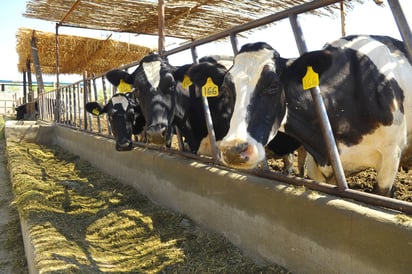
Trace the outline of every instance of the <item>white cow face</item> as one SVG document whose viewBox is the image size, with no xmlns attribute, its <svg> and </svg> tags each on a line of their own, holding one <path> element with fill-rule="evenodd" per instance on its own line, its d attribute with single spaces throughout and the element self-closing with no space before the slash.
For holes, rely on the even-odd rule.
<svg viewBox="0 0 412 274">
<path fill-rule="evenodd" d="M 229 131 L 220 144 L 221 158 L 226 165 L 237 168 L 249 169 L 253 168 L 265 158 L 265 152 L 264 147 L 268 142 L 277 133 L 273 128 L 278 128 L 285 113 L 285 100 L 276 66 L 276 57 L 278 57 L 278 53 L 265 43 L 246 44 L 235 58 L 234 64 L 226 76 L 224 85 L 228 88 L 234 89 L 236 94 L 236 100 L 233 114 L 231 119 Z"/>
</svg>

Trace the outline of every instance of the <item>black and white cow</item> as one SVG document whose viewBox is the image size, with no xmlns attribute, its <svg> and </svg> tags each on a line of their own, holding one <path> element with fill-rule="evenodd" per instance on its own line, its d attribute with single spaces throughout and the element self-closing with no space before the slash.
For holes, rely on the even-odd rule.
<svg viewBox="0 0 412 274">
<path fill-rule="evenodd" d="M 132 134 L 136 137 L 143 132 L 145 125 L 145 119 L 143 115 L 139 104 L 135 97 L 133 92 L 128 92 L 126 93 L 117 93 L 112 96 L 108 102 L 108 103 L 103 106 L 97 102 L 90 102 L 86 103 L 85 107 L 88 112 L 94 115 L 98 116 L 106 113 L 117 145 L 115 147 L 117 151 L 127 151 L 132 149 Z"/>
<path fill-rule="evenodd" d="M 132 83 L 146 121 L 146 134 L 148 142 L 156 144 L 170 146 L 173 130 L 175 126 L 179 129 L 189 151 L 196 153 L 202 141 L 208 133 L 205 121 L 203 107 L 201 99 L 201 88 L 207 84 L 213 85 L 218 88 L 223 81 L 227 69 L 213 58 L 205 58 L 198 64 L 190 64 L 175 68 L 156 54 L 152 54 L 143 58 L 135 71 L 131 74 L 124 72 L 117 74 L 126 82 Z M 224 91 L 219 91 L 217 97 L 209 97 L 208 101 L 217 140 L 221 139 L 227 132 L 234 103 L 234 97 Z"/>
<path fill-rule="evenodd" d="M 302 79 L 310 66 L 319 74 L 320 88 L 337 146 L 345 174 L 350 175 L 370 167 L 377 171 L 377 183 L 374 188 L 375 193 L 389 196 L 400 162 L 406 162 L 411 154 L 412 124 L 412 83 L 410 79 L 412 72 L 411 63 L 407 60 L 403 43 L 390 37 L 374 36 L 352 36 L 342 38 L 325 46 L 323 50 L 307 53 L 295 60 L 282 59 L 276 50 L 262 42 L 244 45 L 236 57 L 233 66 L 229 71 L 225 79 L 226 85 L 236 90 L 236 102 L 229 131 L 220 144 L 221 158 L 229 166 L 248 169 L 256 166 L 265 156 L 264 145 L 280 130 L 299 140 L 312 157 L 308 157 L 308 176 L 316 180 L 335 181 L 326 146 L 323 139 L 311 94 L 308 90 L 303 90 Z"/>
</svg>

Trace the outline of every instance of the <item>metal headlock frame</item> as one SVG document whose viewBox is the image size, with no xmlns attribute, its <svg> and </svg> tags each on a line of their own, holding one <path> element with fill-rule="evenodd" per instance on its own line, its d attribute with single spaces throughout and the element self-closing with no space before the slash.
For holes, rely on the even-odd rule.
<svg viewBox="0 0 412 274">
<path fill-rule="evenodd" d="M 372 194 L 354 190 L 348 188 L 338 154 L 336 146 L 320 92 L 318 87 L 310 89 L 321 124 L 322 130 L 338 184 L 338 186 L 317 182 L 311 180 L 265 171 L 242 171 L 250 174 L 308 188 L 344 198 L 349 198 L 357 201 L 400 211 L 408 214 L 412 214 L 412 203 Z M 231 42 L 234 54 L 238 53 L 238 44 L 236 34 L 245 31 L 280 20 L 288 18 L 290 20 L 298 49 L 301 54 L 307 50 L 303 35 L 296 16 L 302 13 L 320 8 L 340 2 L 342 0 L 317 0 L 288 9 L 210 36 L 175 48 L 161 53 L 165 57 L 190 49 L 192 53 L 193 61 L 197 62 L 196 46 L 206 44 L 221 39 L 229 37 Z M 208 129 L 213 151 L 213 159 L 209 159 L 189 153 L 164 148 L 160 149 L 150 144 L 136 143 L 139 146 L 153 149 L 157 149 L 165 152 L 178 154 L 192 159 L 210 164 L 218 164 L 217 148 L 207 100 L 204 100 L 204 107 Z M 412 64 L 412 35 L 398 0 L 388 0 L 389 4 L 402 37 L 405 44 L 409 59 Z M 102 77 L 103 74 L 89 79 L 85 74 L 83 82 L 84 84 L 84 99 L 88 99 L 88 93 L 87 82 L 94 78 Z M 124 69 L 138 65 L 138 61 L 133 63 L 119 68 Z M 86 131 L 88 128 L 86 114 L 84 119 Z M 230 169 L 220 164 L 219 168 Z M 113 137 L 99 133 L 94 133 L 107 137 Z M 62 124 L 60 125 L 77 128 L 74 126 Z"/>
</svg>

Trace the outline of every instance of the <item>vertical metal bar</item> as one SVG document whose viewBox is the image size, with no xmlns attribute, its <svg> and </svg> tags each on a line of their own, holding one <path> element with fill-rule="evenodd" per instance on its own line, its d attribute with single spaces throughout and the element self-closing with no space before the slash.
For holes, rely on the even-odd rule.
<svg viewBox="0 0 412 274">
<path fill-rule="evenodd" d="M 93 80 L 93 88 L 94 100 L 97 101 L 98 101 L 97 87 L 96 83 L 96 79 L 94 77 Z M 98 128 L 99 133 L 101 132 L 100 127 L 100 120 L 97 121 L 98 125 L 97 124 Z"/>
<path fill-rule="evenodd" d="M 68 98 L 66 98 L 66 106 L 68 105 L 68 109 L 66 109 L 66 118 L 71 126 L 73 123 L 72 124 L 73 118 L 73 112 L 74 102 L 73 100 L 74 98 L 72 94 L 71 90 L 69 90 L 66 86 L 66 94 L 68 94 Z"/>
<path fill-rule="evenodd" d="M 59 47 L 59 42 L 58 37 L 59 33 L 58 32 L 59 25 L 57 22 L 55 28 L 56 29 L 55 34 L 55 39 L 56 61 L 56 89 L 58 89 L 60 85 L 59 80 L 60 68 L 60 64 Z"/>
<path fill-rule="evenodd" d="M 295 14 L 290 14 L 289 16 L 289 20 L 291 24 L 291 25 L 294 35 L 297 47 L 300 55 L 308 51 L 304 37 L 302 30 L 297 19 L 297 15 Z"/>
<path fill-rule="evenodd" d="M 104 100 L 104 104 L 107 104 L 108 100 L 107 90 L 106 85 L 106 83 L 103 76 L 102 78 L 103 92 Z M 110 124 L 108 120 L 108 118 L 106 119 L 107 125 L 108 135 L 112 135 Z M 106 116 L 107 118 L 107 115 Z"/>
<path fill-rule="evenodd" d="M 407 21 L 404 13 L 399 3 L 399 0 L 388 0 L 388 3 L 391 9 L 396 23 L 400 32 L 402 38 L 404 42 L 407 53 L 408 58 L 412 65 L 412 35 L 410 27 Z"/>
<path fill-rule="evenodd" d="M 230 33 L 230 39 L 232 47 L 233 52 L 235 56 L 238 52 L 238 42 L 237 38 L 236 33 Z"/>
<path fill-rule="evenodd" d="M 314 103 L 318 118 L 320 119 L 321 131 L 326 143 L 327 149 L 331 163 L 332 167 L 334 171 L 338 186 L 339 190 L 344 190 L 348 188 L 346 180 L 342 166 L 334 137 L 327 114 L 326 109 L 318 86 L 310 90 Z M 292 14 L 289 17 L 299 51 L 300 55 L 307 51 L 307 47 L 305 42 L 303 33 L 297 19 L 297 16 Z"/>
<path fill-rule="evenodd" d="M 207 98 L 201 95 L 201 97 L 203 105 L 204 110 L 205 120 L 209 134 L 208 135 L 212 151 L 212 155 L 214 160 L 217 161 L 219 160 L 219 156 L 214 129 L 209 106 Z M 192 56 L 194 63 L 197 63 L 198 61 L 196 49 L 197 48 L 193 47 L 191 49 Z"/>
<path fill-rule="evenodd" d="M 75 97 L 74 103 L 75 101 L 76 105 L 76 106 L 74 110 L 74 116 L 75 126 L 81 125 L 80 121 L 78 124 L 79 117 L 81 117 L 81 106 L 80 99 L 81 99 L 80 95 L 80 91 L 78 90 L 73 89 L 73 93 Z"/>
<path fill-rule="evenodd" d="M 87 73 L 86 70 L 83 74 L 83 81 L 84 97 L 84 101 L 85 103 L 88 102 L 89 94 L 88 86 L 87 81 Z M 88 130 L 89 126 L 88 127 L 87 114 L 85 111 L 84 116 L 84 129 L 87 130 Z"/>
</svg>

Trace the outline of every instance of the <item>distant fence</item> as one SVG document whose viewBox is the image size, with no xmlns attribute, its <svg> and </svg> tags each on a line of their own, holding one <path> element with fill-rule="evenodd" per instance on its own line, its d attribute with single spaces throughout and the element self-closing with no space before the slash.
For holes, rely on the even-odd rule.
<svg viewBox="0 0 412 274">
<path fill-rule="evenodd" d="M 2 93 L 1 95 L 0 93 L 0 114 L 3 115 L 9 115 L 14 114 L 15 111 L 15 107 L 19 104 L 19 102 L 15 93 L 10 94 L 6 94 Z"/>
</svg>

